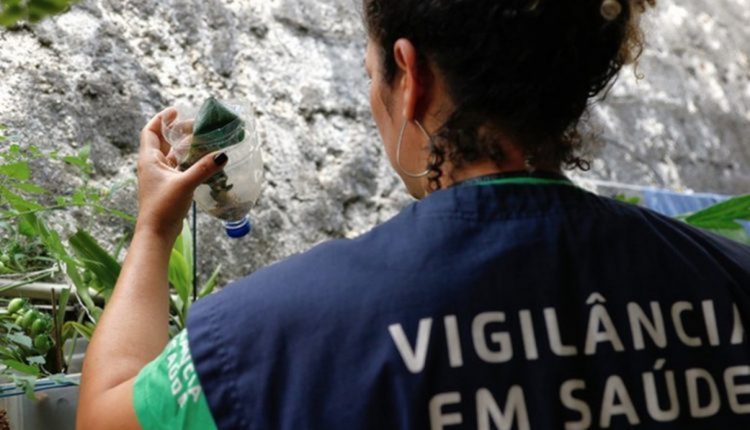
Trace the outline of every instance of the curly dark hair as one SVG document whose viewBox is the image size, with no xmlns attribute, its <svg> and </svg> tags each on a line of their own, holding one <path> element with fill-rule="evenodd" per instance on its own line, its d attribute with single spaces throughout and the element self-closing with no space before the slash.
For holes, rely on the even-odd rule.
<svg viewBox="0 0 750 430">
<path fill-rule="evenodd" d="M 429 62 L 435 65 L 445 79 L 455 110 L 434 136 L 430 166 L 432 187 L 439 190 L 443 164 L 447 158 L 456 166 L 487 159 L 499 164 L 505 159 L 496 131 L 501 130 L 518 144 L 532 167 L 588 169 L 589 163 L 580 156 L 582 141 L 578 128 L 591 99 L 607 91 L 624 65 L 636 61 L 644 47 L 639 17 L 654 0 L 363 0 L 365 22 L 371 39 L 381 47 L 382 69 L 387 84 L 391 84 L 396 76 L 397 67 L 392 48 L 397 39 L 408 38 L 416 47 L 421 65 Z"/>
</svg>

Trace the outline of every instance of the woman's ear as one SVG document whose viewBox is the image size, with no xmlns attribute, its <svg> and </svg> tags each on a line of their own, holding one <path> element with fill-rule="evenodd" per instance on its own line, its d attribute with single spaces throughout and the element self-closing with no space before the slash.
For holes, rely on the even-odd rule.
<svg viewBox="0 0 750 430">
<path fill-rule="evenodd" d="M 415 119 L 420 119 L 424 112 L 420 112 L 420 103 L 424 103 L 422 99 L 424 92 L 423 72 L 419 68 L 418 54 L 413 44 L 408 39 L 399 39 L 394 45 L 394 56 L 396 64 L 398 68 L 397 78 L 393 90 L 401 92 L 403 99 L 403 114 L 406 120 L 411 121 Z"/>
</svg>

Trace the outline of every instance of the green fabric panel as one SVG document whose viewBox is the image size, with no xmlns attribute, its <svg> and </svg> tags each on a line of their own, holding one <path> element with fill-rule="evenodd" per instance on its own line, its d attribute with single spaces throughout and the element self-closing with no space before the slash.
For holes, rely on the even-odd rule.
<svg viewBox="0 0 750 430">
<path fill-rule="evenodd" d="M 568 180 L 560 179 L 547 179 L 541 178 L 519 177 L 517 178 L 512 178 L 489 180 L 476 183 L 477 186 L 511 185 L 511 184 L 522 185 L 566 185 L 576 187 L 573 183 Z"/>
<path fill-rule="evenodd" d="M 137 377 L 134 386 L 134 407 L 139 422 L 143 430 L 214 430 L 216 427 L 207 402 L 195 372 L 188 342 L 187 332 L 182 330 L 167 346 L 160 356 L 144 368 Z"/>
</svg>

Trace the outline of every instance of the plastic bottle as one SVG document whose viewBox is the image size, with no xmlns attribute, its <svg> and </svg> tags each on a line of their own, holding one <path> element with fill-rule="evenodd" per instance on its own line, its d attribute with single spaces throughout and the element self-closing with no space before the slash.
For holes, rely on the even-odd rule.
<svg viewBox="0 0 750 430">
<path fill-rule="evenodd" d="M 264 177 L 262 154 L 251 108 L 246 104 L 238 102 L 225 102 L 210 98 L 199 108 L 177 105 L 177 117 L 170 121 L 165 118 L 162 129 L 165 138 L 171 145 L 181 169 L 186 169 L 207 154 L 217 151 L 226 153 L 229 160 L 222 172 L 216 175 L 197 189 L 193 197 L 200 208 L 215 217 L 223 221 L 228 235 L 233 238 L 240 238 L 249 234 L 252 228 L 248 214 L 260 196 Z M 207 127 L 207 118 L 220 118 L 223 111 L 225 121 L 216 123 L 222 126 L 207 131 L 193 130 Z"/>
</svg>

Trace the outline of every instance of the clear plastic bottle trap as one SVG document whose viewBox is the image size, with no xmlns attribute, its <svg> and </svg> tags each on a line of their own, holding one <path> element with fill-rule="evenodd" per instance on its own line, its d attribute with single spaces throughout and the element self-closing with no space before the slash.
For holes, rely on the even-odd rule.
<svg viewBox="0 0 750 430">
<path fill-rule="evenodd" d="M 229 160 L 222 172 L 215 175 L 197 189 L 194 198 L 199 207 L 213 216 L 223 221 L 228 235 L 233 238 L 240 238 L 249 234 L 252 229 L 248 214 L 260 196 L 264 175 L 261 149 L 255 126 L 253 111 L 248 104 L 240 102 L 223 102 L 211 97 L 199 108 L 177 105 L 177 118 L 164 118 L 162 126 L 163 135 L 172 147 L 181 170 L 187 169 L 206 155 L 218 151 L 226 153 Z"/>
</svg>

